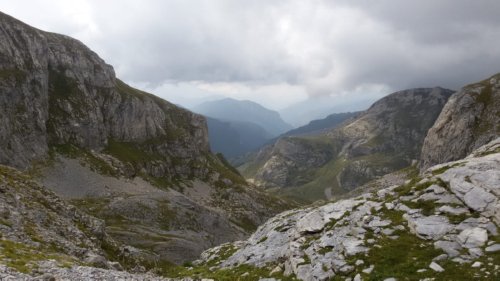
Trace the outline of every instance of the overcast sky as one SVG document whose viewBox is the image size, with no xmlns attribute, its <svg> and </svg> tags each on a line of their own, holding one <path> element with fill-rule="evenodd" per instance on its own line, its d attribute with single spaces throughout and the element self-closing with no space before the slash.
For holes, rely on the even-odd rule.
<svg viewBox="0 0 500 281">
<path fill-rule="evenodd" d="M 466 84 L 489 76 L 500 71 L 500 1 L 460 0 L 429 0 L 409 1 L 393 0 L 325 1 L 217 0 L 195 1 L 143 0 L 139 1 L 81 0 L 0 0 L 0 10 L 41 29 L 66 34 L 82 41 L 115 67 L 118 76 L 127 82 L 140 87 L 174 102 L 189 105 L 201 100 L 222 96 L 254 100 L 274 109 L 279 109 L 310 97 L 332 96 L 347 100 L 381 96 L 397 90 L 413 87 L 441 86 L 457 89 Z"/>
</svg>

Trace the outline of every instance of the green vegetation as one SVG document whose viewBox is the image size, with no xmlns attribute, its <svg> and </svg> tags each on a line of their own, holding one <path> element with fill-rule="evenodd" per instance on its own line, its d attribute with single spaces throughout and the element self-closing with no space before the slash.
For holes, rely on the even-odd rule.
<svg viewBox="0 0 500 281">
<path fill-rule="evenodd" d="M 313 176 L 314 180 L 301 186 L 293 187 L 288 187 L 279 191 L 283 196 L 298 200 L 300 202 L 305 202 L 309 203 L 321 199 L 325 198 L 325 188 L 332 188 L 332 194 L 345 192 L 338 185 L 336 177 L 348 163 L 348 160 L 341 158 L 332 160 L 320 168 L 315 171 Z"/>
<path fill-rule="evenodd" d="M 210 270 L 210 267 L 206 265 L 191 267 L 172 267 L 160 272 L 165 276 L 181 278 L 180 277 L 209 278 L 219 281 L 253 281 L 261 279 L 259 278 L 272 277 L 284 281 L 297 281 L 296 277 L 292 276 L 285 276 L 281 273 L 277 273 L 272 275 L 270 273 L 275 266 L 271 264 L 265 267 L 261 268 L 248 265 L 240 265 L 240 266 L 223 269 L 216 269 Z"/>
<path fill-rule="evenodd" d="M 486 156 L 492 154 L 500 153 L 500 147 L 498 147 L 492 150 L 480 153 L 479 156 Z"/>
<path fill-rule="evenodd" d="M 360 271 L 364 268 L 357 268 L 356 271 L 349 274 L 351 277 L 359 273 L 364 280 L 383 280 L 390 277 L 393 277 L 399 280 L 421 280 L 427 278 L 435 278 L 435 280 L 455 280 L 459 281 L 474 280 L 497 280 L 500 276 L 500 272 L 494 270 L 494 266 L 500 264 L 500 252 L 494 253 L 483 256 L 479 260 L 491 275 L 488 277 L 479 278 L 480 275 L 485 276 L 480 270 L 480 268 L 473 268 L 469 265 L 465 266 L 461 265 L 450 260 L 436 262 L 446 270 L 438 273 L 428 268 L 434 257 L 436 257 L 444 253 L 440 250 L 434 248 L 432 242 L 422 240 L 406 231 L 398 231 L 399 239 L 393 239 L 386 237 L 381 238 L 377 242 L 381 247 L 372 250 L 366 255 L 357 255 L 349 259 L 351 263 L 359 259 L 363 260 L 368 265 L 374 265 L 373 273 L 367 274 Z M 346 276 L 338 275 L 332 280 L 344 280 Z M 416 272 L 420 269 L 428 269 L 423 272 Z"/>
<path fill-rule="evenodd" d="M 274 231 L 279 232 L 285 232 L 290 229 L 290 226 L 289 226 L 285 224 L 281 225 L 275 228 Z"/>
<path fill-rule="evenodd" d="M 53 247 L 47 247 L 42 244 L 39 248 L 32 247 L 22 243 L 15 242 L 10 240 L 0 239 L 0 261 L 5 262 L 6 265 L 15 269 L 23 273 L 28 273 L 37 268 L 37 262 L 50 259 L 56 260 L 61 266 L 67 266 L 78 262 L 70 257 L 57 252 L 59 251 L 54 251 Z"/>
<path fill-rule="evenodd" d="M 223 155 L 222 153 L 216 153 L 215 155 L 224 166 L 232 172 L 237 175 L 241 176 L 240 172 L 230 164 L 227 160 Z"/>
<path fill-rule="evenodd" d="M 489 83 L 483 83 L 481 84 L 483 88 L 482 88 L 480 93 L 477 95 L 476 100 L 477 101 L 484 104 L 486 106 L 490 104 L 492 97 L 492 87 Z"/>
<path fill-rule="evenodd" d="M 215 183 L 216 186 L 220 188 L 226 188 L 228 187 L 226 183 L 224 183 L 223 179 L 227 179 L 231 181 L 231 182 L 235 184 L 246 185 L 246 182 L 244 178 L 230 165 L 224 164 L 218 157 L 208 153 L 205 156 L 208 161 L 207 165 L 215 172 L 219 173 L 220 177 Z M 233 184 L 232 187 L 236 187 Z"/>
<path fill-rule="evenodd" d="M 404 280 L 410 276 L 415 276 L 418 269 L 427 268 L 432 259 L 442 253 L 440 250 L 435 250 L 431 242 L 424 242 L 417 237 L 407 232 L 400 232 L 398 239 L 394 240 L 389 238 L 383 237 L 376 243 L 382 247 L 375 250 L 370 251 L 365 261 L 368 264 L 375 266 L 374 270 L 368 280 L 382 280 L 389 277 L 393 277 Z"/>
<path fill-rule="evenodd" d="M 403 211 L 391 210 L 386 209 L 385 205 L 380 214 L 380 215 L 382 219 L 387 219 L 391 221 L 392 223 L 392 225 L 403 225 L 407 223 L 405 219 L 403 217 L 404 212 Z"/>
<path fill-rule="evenodd" d="M 322 255 L 326 255 L 325 254 L 333 251 L 333 247 L 329 246 L 322 248 L 318 251 L 318 254 Z"/>
<path fill-rule="evenodd" d="M 297 266 L 311 264 L 311 261 L 308 255 L 306 254 L 305 254 L 301 257 L 305 260 L 297 265 Z"/>
<path fill-rule="evenodd" d="M 464 165 L 463 161 L 458 163 L 455 163 L 451 165 L 447 165 L 437 169 L 431 171 L 433 175 L 438 175 L 442 174 L 448 170 L 455 167 L 459 167 Z"/>
<path fill-rule="evenodd" d="M 261 238 L 258 242 L 259 243 L 265 242 L 268 238 L 269 237 L 265 236 Z"/>
<path fill-rule="evenodd" d="M 421 209 L 422 214 L 426 216 L 434 215 L 435 211 L 436 206 L 437 207 L 436 203 L 430 200 L 419 200 L 415 202 L 411 201 L 403 201 L 402 203 L 409 207 L 409 208 L 416 209 Z"/>
</svg>

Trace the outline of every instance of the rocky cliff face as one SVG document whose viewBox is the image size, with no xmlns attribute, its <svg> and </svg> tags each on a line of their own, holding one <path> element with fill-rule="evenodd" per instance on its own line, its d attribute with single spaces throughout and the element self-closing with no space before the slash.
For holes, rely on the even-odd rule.
<svg viewBox="0 0 500 281">
<path fill-rule="evenodd" d="M 242 238 L 268 217 L 288 206 L 282 201 L 276 201 L 259 190 L 248 186 L 243 178 L 223 160 L 210 152 L 205 118 L 190 112 L 152 95 L 133 88 L 116 78 L 112 67 L 80 42 L 69 37 L 37 30 L 0 12 L 0 164 L 31 171 L 37 181 L 83 210 L 105 220 L 107 232 L 123 243 L 136 246 L 146 251 L 153 261 L 181 263 L 194 258 L 204 249 L 228 241 Z"/>
<path fill-rule="evenodd" d="M 440 88 L 415 89 L 398 92 L 381 99 L 356 118 L 323 135 L 303 138 L 293 137 L 281 139 L 270 148 L 266 148 L 258 161 L 247 165 L 255 171 L 254 175 L 246 173 L 258 185 L 266 187 L 292 188 L 285 192 L 315 200 L 348 191 L 374 178 L 402 168 L 409 165 L 419 157 L 422 144 L 428 130 L 433 124 L 452 91 Z"/>
<path fill-rule="evenodd" d="M 354 198 L 285 212 L 271 219 L 263 225 L 247 240 L 224 245 L 206 251 L 197 263 L 199 271 L 216 268 L 237 272 L 243 268 L 251 272 L 259 272 L 259 276 L 305 280 L 383 280 L 387 278 L 425 280 L 429 278 L 437 280 L 495 280 L 500 278 L 500 237 L 499 233 L 500 217 L 500 138 L 477 150 L 465 159 L 432 167 L 421 176 L 416 176 L 401 185 L 380 186 L 373 191 Z"/>
<path fill-rule="evenodd" d="M 0 139 L 2 143 L 0 154 L 0 163 L 26 169 L 34 160 L 44 159 L 52 146 L 70 144 L 83 148 L 102 151 L 114 143 L 123 143 L 132 144 L 156 160 L 163 160 L 155 163 L 142 159 L 133 163 L 136 171 L 143 169 L 154 176 L 172 178 L 179 176 L 188 176 L 195 171 L 189 168 L 196 161 L 203 161 L 204 154 L 209 152 L 206 126 L 204 118 L 182 109 L 160 99 L 130 87 L 116 78 L 112 67 L 108 65 L 93 52 L 77 40 L 64 36 L 40 31 L 26 25 L 4 14 L 1 14 L 0 45 L 0 85 L 1 89 L 0 104 L 2 111 L 0 120 L 4 125 L 0 131 Z"/>
<path fill-rule="evenodd" d="M 425 169 L 433 165 L 449 161 L 461 159 L 475 149 L 500 135 L 500 74 L 497 74 L 485 80 L 467 86 L 452 96 L 446 105 L 433 126 L 429 131 L 425 139 L 420 160 L 420 168 Z"/>
</svg>

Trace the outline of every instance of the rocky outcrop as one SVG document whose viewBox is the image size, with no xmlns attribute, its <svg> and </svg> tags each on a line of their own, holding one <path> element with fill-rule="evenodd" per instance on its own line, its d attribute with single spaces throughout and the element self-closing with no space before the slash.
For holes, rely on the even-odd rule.
<svg viewBox="0 0 500 281">
<path fill-rule="evenodd" d="M 500 73 L 483 81 L 466 86 L 450 98 L 433 126 L 429 131 L 425 139 L 420 159 L 420 166 L 422 170 L 434 165 L 445 162 L 461 159 L 477 148 L 487 143 L 500 135 Z"/>
<path fill-rule="evenodd" d="M 318 190 L 329 189 L 333 194 L 338 194 L 348 191 L 377 177 L 408 166 L 419 157 L 422 144 L 428 130 L 432 126 L 452 91 L 440 88 L 423 88 L 396 92 L 374 103 L 368 110 L 351 120 L 325 134 L 311 137 L 289 137 L 278 140 L 270 150 L 267 146 L 253 162 L 246 165 L 244 169 L 257 171 L 253 173 L 243 172 L 246 176 L 251 178 L 257 185 L 269 188 L 271 187 L 300 189 L 303 193 L 316 193 L 318 197 L 310 199 L 322 199 L 324 193 Z M 317 191 L 309 192 L 312 188 Z"/>
<path fill-rule="evenodd" d="M 272 277 L 281 274 L 303 280 L 330 280 L 334 278 L 356 280 L 385 280 L 389 278 L 404 279 L 411 275 L 416 281 L 431 277 L 441 280 L 474 279 L 494 280 L 499 277 L 498 252 L 500 200 L 500 137 L 463 160 L 432 167 L 421 176 L 414 177 L 402 185 L 384 186 L 360 196 L 315 207 L 287 211 L 271 219 L 263 225 L 247 240 L 207 250 L 197 264 L 201 267 L 210 262 L 219 268 L 237 271 L 240 267 L 256 267 L 261 269 L 262 276 Z M 227 249 L 233 250 L 228 254 Z"/>
</svg>

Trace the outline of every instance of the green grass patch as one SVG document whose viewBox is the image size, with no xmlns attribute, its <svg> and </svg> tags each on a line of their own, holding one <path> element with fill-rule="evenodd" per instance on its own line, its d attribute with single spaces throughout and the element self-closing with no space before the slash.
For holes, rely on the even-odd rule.
<svg viewBox="0 0 500 281">
<path fill-rule="evenodd" d="M 481 156 L 481 157 L 493 154 L 500 153 L 500 147 L 498 147 L 492 150 L 483 152 L 478 155 Z"/>
<path fill-rule="evenodd" d="M 404 212 L 403 211 L 391 210 L 388 209 L 384 206 L 382 210 L 379 214 L 382 219 L 387 219 L 391 221 L 393 225 L 403 225 L 407 222 L 406 221 L 403 217 Z M 372 238 L 374 237 L 369 237 Z"/>
<path fill-rule="evenodd" d="M 261 243 L 265 242 L 268 238 L 269 237 L 265 236 L 263 237 L 257 242 L 258 244 Z"/>
<path fill-rule="evenodd" d="M 433 215 L 435 211 L 436 205 L 436 203 L 430 200 L 419 200 L 415 201 L 407 201 L 401 202 L 410 208 L 415 209 L 420 209 L 423 215 L 428 216 Z"/>
<path fill-rule="evenodd" d="M 272 275 L 270 273 L 276 265 L 272 264 L 267 266 L 260 268 L 249 265 L 241 265 L 234 267 L 223 269 L 210 270 L 208 266 L 183 267 L 174 267 L 168 268 L 162 272 L 162 275 L 170 277 L 178 277 L 176 278 L 189 277 L 194 278 L 198 280 L 204 278 L 208 279 L 210 278 L 219 281 L 254 281 L 263 278 L 270 278 L 272 277 L 284 281 L 298 281 L 295 276 L 285 276 L 281 273 L 277 273 Z"/>
<path fill-rule="evenodd" d="M 459 167 L 464 165 L 463 161 L 458 163 L 455 163 L 451 165 L 447 165 L 437 169 L 431 171 L 433 175 L 438 175 L 442 174 L 448 170 L 455 167 Z"/>
<path fill-rule="evenodd" d="M 56 252 L 50 251 L 51 247 L 46 247 L 42 244 L 41 248 L 36 248 L 20 243 L 9 240 L 0 239 L 0 261 L 3 261 L 6 265 L 15 269 L 23 273 L 28 273 L 37 268 L 37 262 L 50 259 L 56 260 L 59 264 L 73 264 L 77 262 L 70 257 Z"/>
<path fill-rule="evenodd" d="M 333 247 L 329 246 L 321 248 L 318 252 L 318 254 L 322 255 L 326 255 L 325 254 L 333 251 Z"/>
</svg>

